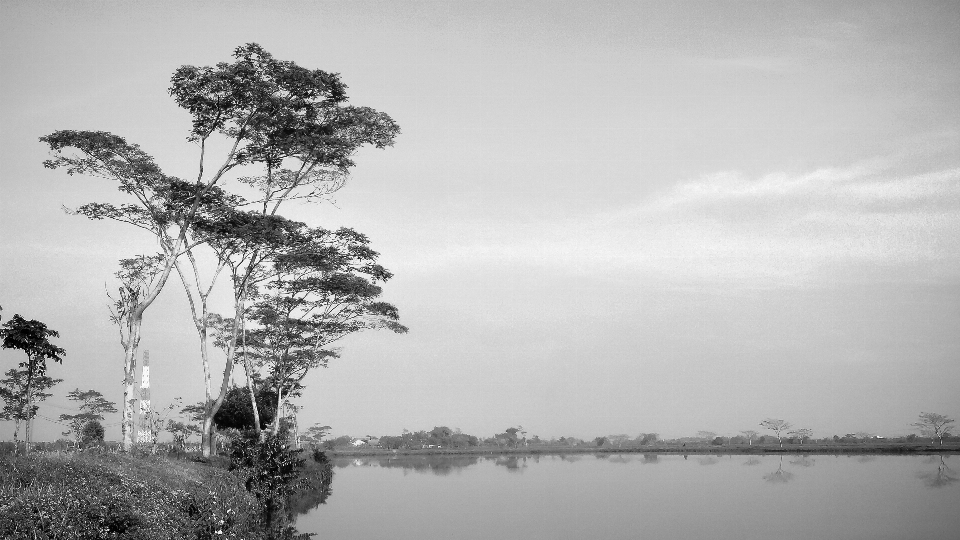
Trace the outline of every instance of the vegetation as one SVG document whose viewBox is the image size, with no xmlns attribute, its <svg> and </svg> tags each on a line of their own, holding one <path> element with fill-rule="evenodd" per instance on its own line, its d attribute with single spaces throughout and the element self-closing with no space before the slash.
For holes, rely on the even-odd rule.
<svg viewBox="0 0 960 540">
<path fill-rule="evenodd" d="M 31 439 L 31 421 L 38 409 L 34 402 L 49 396 L 44 391 L 62 380 L 46 377 L 47 359 L 62 363 L 65 350 L 49 342 L 50 337 L 59 337 L 58 332 L 47 328 L 45 324 L 36 320 L 26 320 L 16 313 L 13 318 L 4 323 L 0 328 L 3 349 L 16 349 L 25 353 L 28 359 L 18 364 L 21 369 L 7 371 L 8 378 L 4 380 L 3 398 L 10 410 L 5 407 L 4 416 L 13 418 L 16 422 L 15 435 L 19 428 L 19 422 L 26 421 L 25 440 L 25 452 L 29 452 Z M 19 407 L 19 412 L 14 412 L 15 407 Z"/>
</svg>

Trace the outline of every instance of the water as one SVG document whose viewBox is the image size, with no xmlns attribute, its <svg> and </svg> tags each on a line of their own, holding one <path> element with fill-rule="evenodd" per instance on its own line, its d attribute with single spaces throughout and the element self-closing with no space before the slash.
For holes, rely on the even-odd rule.
<svg viewBox="0 0 960 540">
<path fill-rule="evenodd" d="M 505 457 L 449 456 L 406 456 L 334 460 L 336 471 L 331 497 L 322 505 L 299 517 L 296 528 L 322 539 L 372 538 L 409 539 L 579 539 L 583 538 L 718 539 L 861 539 L 957 538 L 960 522 L 960 456 L 788 456 L 605 454 L 597 455 Z"/>
</svg>

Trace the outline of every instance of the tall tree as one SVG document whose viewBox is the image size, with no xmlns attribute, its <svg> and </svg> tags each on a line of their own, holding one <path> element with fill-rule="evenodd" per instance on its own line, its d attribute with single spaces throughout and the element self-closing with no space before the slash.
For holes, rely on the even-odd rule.
<svg viewBox="0 0 960 540">
<path fill-rule="evenodd" d="M 790 423 L 780 419 L 768 418 L 760 422 L 760 426 L 775 432 L 778 438 L 779 446 L 782 447 L 782 438 L 781 434 L 792 427 Z"/>
<path fill-rule="evenodd" d="M 111 321 L 118 326 L 121 347 L 125 350 L 121 431 L 123 448 L 129 449 L 132 444 L 134 429 L 134 392 L 136 361 L 135 353 L 138 347 L 140 338 L 140 329 L 143 313 L 143 305 L 148 297 L 159 291 L 157 278 L 162 276 L 166 255 L 162 253 L 152 256 L 141 256 L 120 260 L 120 270 L 114 274 L 120 282 L 116 298 L 108 293 L 112 302 L 108 305 Z"/>
<path fill-rule="evenodd" d="M 266 371 L 265 381 L 277 395 L 277 411 L 282 410 L 284 403 L 302 389 L 301 382 L 312 369 L 327 366 L 329 360 L 338 356 L 338 351 L 329 346 L 351 333 L 372 329 L 388 329 L 398 333 L 405 333 L 408 329 L 399 322 L 398 310 L 392 305 L 378 300 L 383 290 L 379 284 L 391 278 L 392 274 L 376 262 L 378 254 L 370 248 L 367 237 L 351 229 L 332 231 L 317 228 L 304 231 L 300 241 L 275 259 L 273 280 L 267 283 L 251 309 L 250 320 L 255 326 L 248 331 L 246 338 L 246 351 L 257 367 Z M 279 414 L 270 428 L 273 435 L 279 431 Z"/>
<path fill-rule="evenodd" d="M 74 435 L 77 448 L 81 446 L 82 437 L 84 429 L 88 423 L 103 420 L 105 413 L 117 412 L 114 402 L 107 401 L 100 392 L 93 390 L 82 391 L 78 388 L 67 394 L 68 399 L 79 403 L 79 412 L 75 414 L 61 414 L 59 418 L 67 423 L 69 430 L 62 435 Z"/>
<path fill-rule="evenodd" d="M 924 436 L 938 439 L 941 446 L 943 443 L 943 438 L 947 436 L 952 428 L 950 424 L 954 423 L 954 420 L 937 413 L 933 413 L 921 412 L 918 421 L 911 424 L 919 429 Z"/>
<path fill-rule="evenodd" d="M 169 91 L 177 104 L 189 112 L 193 120 L 186 139 L 200 148 L 195 180 L 188 182 L 165 175 L 149 156 L 138 147 L 111 133 L 63 130 L 41 138 L 56 155 L 44 164 L 50 168 L 66 168 L 68 174 L 88 174 L 116 181 L 120 190 L 134 199 L 130 204 L 91 203 L 75 211 L 92 219 L 111 219 L 143 228 L 156 238 L 162 251 L 162 268 L 157 278 L 130 312 L 131 335 L 125 348 L 125 370 L 134 365 L 144 314 L 162 290 L 179 257 L 194 250 L 188 233 L 204 203 L 224 176 L 237 167 L 261 167 L 265 174 L 245 180 L 265 195 L 259 202 L 265 210 L 287 199 L 318 197 L 341 184 L 346 171 L 353 165 L 352 155 L 359 147 L 370 144 L 380 149 L 391 145 L 400 130 L 389 116 L 369 108 L 346 105 L 345 86 L 336 74 L 302 68 L 293 62 L 277 60 L 256 43 L 235 48 L 233 62 L 210 67 L 183 66 L 174 73 Z M 228 149 L 220 167 L 207 170 L 208 144 L 214 135 L 225 137 Z M 206 421 L 209 427 L 218 404 L 209 389 Z M 205 334 L 206 320 L 201 310 L 192 317 L 200 322 L 198 333 Z M 232 358 L 228 358 L 223 380 L 229 381 L 233 367 Z M 132 443 L 132 430 L 128 430 L 123 446 L 128 449 Z M 204 443 L 213 445 L 208 429 Z M 209 387 L 210 373 L 206 370 L 205 385 Z M 220 399 L 228 388 L 221 384 Z"/>
<path fill-rule="evenodd" d="M 29 447 L 31 440 L 31 425 L 29 421 L 37 411 L 33 407 L 34 394 L 37 390 L 38 382 L 46 375 L 47 361 L 52 360 L 61 364 L 65 350 L 49 342 L 50 337 L 59 337 L 59 333 L 50 329 L 42 322 L 35 320 L 27 320 L 16 314 L 0 327 L 0 334 L 3 349 L 17 349 L 23 351 L 27 356 L 27 360 L 18 364 L 24 370 L 23 383 L 21 417 L 27 420 L 25 434 L 25 452 L 29 453 Z"/>
<path fill-rule="evenodd" d="M 11 369 L 6 372 L 6 378 L 0 381 L 0 397 L 4 402 L 3 408 L 0 412 L 0 419 L 14 421 L 14 433 L 13 437 L 15 448 L 19 448 L 19 434 L 21 422 L 29 422 L 36 414 L 39 408 L 37 403 L 44 400 L 52 395 L 46 391 L 62 381 L 62 379 L 55 379 L 45 375 L 33 377 L 31 385 L 32 404 L 28 406 L 26 402 L 26 394 L 28 378 L 28 369 Z"/>
<path fill-rule="evenodd" d="M 745 430 L 740 433 L 748 440 L 748 445 L 752 445 L 752 441 L 758 437 L 759 433 L 754 430 Z"/>
</svg>

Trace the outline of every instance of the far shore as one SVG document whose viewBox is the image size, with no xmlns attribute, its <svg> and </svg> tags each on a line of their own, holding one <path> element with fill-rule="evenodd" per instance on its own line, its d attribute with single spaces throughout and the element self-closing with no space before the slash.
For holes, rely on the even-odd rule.
<svg viewBox="0 0 960 540">
<path fill-rule="evenodd" d="M 782 446 L 772 445 L 715 446 L 705 445 L 664 445 L 637 447 L 579 447 L 544 446 L 509 448 L 476 447 L 454 448 L 400 449 L 395 450 L 372 448 L 326 450 L 329 457 L 364 457 L 404 455 L 552 455 L 579 454 L 672 454 L 747 455 L 770 454 L 817 454 L 830 455 L 887 454 L 891 455 L 932 454 L 960 454 L 960 443 L 948 443 L 943 445 L 898 443 L 888 444 L 851 444 L 835 445 L 809 444 L 803 445 L 791 444 Z"/>
</svg>

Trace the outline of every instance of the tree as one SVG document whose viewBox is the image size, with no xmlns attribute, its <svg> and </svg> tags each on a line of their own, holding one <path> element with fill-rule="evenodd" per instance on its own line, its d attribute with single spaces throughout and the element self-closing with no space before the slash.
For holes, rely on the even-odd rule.
<svg viewBox="0 0 960 540">
<path fill-rule="evenodd" d="M 918 421 L 911 424 L 919 429 L 922 435 L 933 438 L 937 438 L 942 446 L 943 438 L 948 436 L 952 428 L 950 424 L 954 423 L 954 420 L 940 414 L 934 413 L 921 412 Z"/>
<path fill-rule="evenodd" d="M 174 443 L 178 446 L 181 451 L 183 450 L 191 435 L 200 433 L 200 429 L 194 424 L 190 424 L 179 421 L 171 420 L 167 421 L 166 430 L 173 435 Z"/>
<path fill-rule="evenodd" d="M 656 433 L 643 433 L 637 436 L 637 440 L 640 445 L 645 445 L 652 444 L 656 443 L 659 439 L 659 435 Z"/>
<path fill-rule="evenodd" d="M 78 445 L 86 446 L 92 443 L 103 442 L 105 433 L 105 429 L 99 421 L 95 420 L 92 420 L 83 425 Z"/>
<path fill-rule="evenodd" d="M 631 439 L 629 435 L 625 434 L 616 434 L 607 436 L 607 438 L 611 444 L 615 444 L 618 448 L 622 447 L 623 443 L 628 441 Z"/>
<path fill-rule="evenodd" d="M 14 421 L 14 437 L 15 448 L 19 447 L 19 432 L 21 422 L 29 422 L 36 414 L 39 407 L 36 403 L 44 400 L 52 395 L 46 391 L 62 381 L 62 379 L 54 379 L 47 376 L 37 376 L 33 378 L 32 387 L 32 400 L 34 404 L 26 408 L 26 392 L 28 375 L 27 369 L 11 369 L 6 372 L 6 378 L 0 381 L 0 397 L 4 402 L 4 406 L 0 413 L 0 419 Z"/>
<path fill-rule="evenodd" d="M 0 334 L 3 349 L 19 349 L 27 355 L 27 360 L 18 364 L 23 370 L 21 407 L 20 418 L 26 421 L 25 440 L 25 453 L 28 453 L 31 439 L 31 425 L 30 421 L 36 412 L 33 403 L 39 380 L 46 375 L 47 360 L 52 360 L 61 364 L 65 350 L 50 343 L 49 338 L 59 336 L 58 332 L 48 329 L 46 325 L 40 321 L 23 319 L 18 313 L 0 327 Z"/>
<path fill-rule="evenodd" d="M 277 410 L 282 410 L 284 404 L 290 397 L 299 395 L 303 378 L 314 368 L 327 366 L 330 359 L 338 357 L 339 351 L 329 348 L 331 344 L 352 333 L 374 329 L 388 329 L 397 333 L 407 333 L 407 328 L 398 322 L 399 314 L 395 306 L 378 300 L 383 290 L 379 284 L 391 278 L 392 274 L 376 262 L 378 254 L 369 247 L 369 240 L 363 235 L 345 227 L 333 232 L 318 228 L 304 230 L 301 239 L 278 257 L 274 265 L 274 276 L 251 307 L 249 318 L 256 326 L 246 332 L 245 352 L 259 368 L 267 370 L 266 383 L 277 395 Z M 275 416 L 271 431 L 275 435 L 279 429 L 279 418 Z"/>
<path fill-rule="evenodd" d="M 130 371 L 139 344 L 143 315 L 162 290 L 179 257 L 197 246 L 188 240 L 188 230 L 196 222 L 204 200 L 216 194 L 216 185 L 233 168 L 259 166 L 266 170 L 263 183 L 249 182 L 277 199 L 298 198 L 297 188 L 307 186 L 311 193 L 353 165 L 351 157 L 358 148 L 368 144 L 380 148 L 390 146 L 400 130 L 389 116 L 365 107 L 346 106 L 345 86 L 336 74 L 304 69 L 291 62 L 276 60 L 259 45 L 250 43 L 234 50 L 235 62 L 214 67 L 183 66 L 174 73 L 169 91 L 174 100 L 193 117 L 187 140 L 200 148 L 196 180 L 190 183 L 164 174 L 149 155 L 136 146 L 111 133 L 83 131 L 59 131 L 40 139 L 56 154 L 43 164 L 49 168 L 66 168 L 68 174 L 88 174 L 118 181 L 120 191 L 133 197 L 133 204 L 91 203 L 74 211 L 91 219 L 111 219 L 142 228 L 157 238 L 162 250 L 162 268 L 152 286 L 134 304 L 129 316 L 130 335 L 125 346 L 125 371 Z M 220 167 L 206 171 L 208 140 L 218 134 L 226 138 L 228 151 Z M 219 404 L 208 393 L 204 424 L 205 454 L 209 454 L 211 421 Z M 124 446 L 128 450 L 132 443 L 132 421 L 126 420 Z M 228 357 L 223 381 L 229 381 L 233 366 Z M 224 396 L 229 386 L 222 383 L 220 397 Z M 66 155 L 67 149 L 75 149 L 80 155 Z M 194 317 L 204 324 L 206 317 Z M 209 369 L 205 381 L 209 387 Z"/>
<path fill-rule="evenodd" d="M 597 447 L 601 447 L 608 442 L 608 438 L 600 436 L 602 437 L 595 437 L 594 442 Z"/>
<path fill-rule="evenodd" d="M 108 305 L 111 321 L 118 326 L 121 347 L 125 350 L 121 431 L 124 448 L 129 449 L 134 431 L 134 416 L 133 405 L 136 400 L 134 392 L 136 361 L 135 353 L 139 343 L 140 335 L 139 330 L 143 312 L 142 305 L 154 292 L 158 292 L 156 279 L 162 272 L 165 254 L 151 256 L 138 256 L 120 261 L 120 270 L 114 274 L 120 282 L 116 298 L 107 293 L 112 303 Z"/>
<path fill-rule="evenodd" d="M 320 448 L 324 437 L 327 436 L 332 428 L 329 426 L 316 423 L 305 431 L 301 438 L 304 441 L 313 448 Z M 392 437 L 389 443 L 391 448 L 399 448 L 400 437 Z M 383 439 L 387 437 L 381 437 L 381 445 L 385 444 Z M 395 441 L 391 440 L 393 439 L 398 439 Z"/>
<path fill-rule="evenodd" d="M 256 383 L 257 389 L 255 395 L 259 413 L 256 417 L 248 397 L 247 389 L 242 387 L 234 387 L 230 389 L 214 417 L 214 425 L 219 429 L 255 430 L 256 422 L 260 423 L 261 428 L 271 423 L 276 413 L 275 405 L 276 401 L 276 394 L 270 389 L 265 387 L 262 381 Z"/>
<path fill-rule="evenodd" d="M 758 437 L 759 433 L 754 430 L 746 430 L 739 432 L 748 440 L 748 445 L 752 445 L 753 440 Z"/>
<path fill-rule="evenodd" d="M 711 441 L 715 439 L 716 435 L 714 432 L 701 430 L 697 432 L 697 437 L 706 441 Z"/>
<path fill-rule="evenodd" d="M 801 446 L 804 439 L 809 439 L 813 433 L 812 429 L 806 428 L 801 428 L 787 433 L 800 440 Z"/>
<path fill-rule="evenodd" d="M 82 391 L 78 388 L 66 394 L 69 400 L 80 402 L 78 414 L 61 414 L 59 418 L 67 423 L 70 429 L 62 434 L 66 436 L 73 435 L 78 449 L 83 441 L 83 433 L 87 423 L 104 420 L 104 413 L 116 412 L 115 403 L 106 400 L 100 392 L 93 390 Z"/>
<path fill-rule="evenodd" d="M 775 432 L 779 442 L 779 446 L 782 447 L 782 438 L 781 434 L 792 427 L 790 423 L 780 419 L 768 418 L 760 422 L 760 426 Z"/>
</svg>

